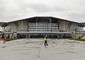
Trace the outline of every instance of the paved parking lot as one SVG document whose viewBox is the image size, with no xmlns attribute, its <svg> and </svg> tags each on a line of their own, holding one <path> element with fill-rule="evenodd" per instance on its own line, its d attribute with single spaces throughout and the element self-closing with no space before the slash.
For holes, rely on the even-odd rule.
<svg viewBox="0 0 85 60">
<path fill-rule="evenodd" d="M 43 39 L 20 39 L 18 40 L 10 41 L 5 44 L 4 45 L 1 41 L 0 44 L 0 60 L 85 60 L 85 42 L 76 41 L 72 40 L 64 39 L 49 39 L 48 44 L 48 46 L 47 47 L 43 46 Z"/>
</svg>

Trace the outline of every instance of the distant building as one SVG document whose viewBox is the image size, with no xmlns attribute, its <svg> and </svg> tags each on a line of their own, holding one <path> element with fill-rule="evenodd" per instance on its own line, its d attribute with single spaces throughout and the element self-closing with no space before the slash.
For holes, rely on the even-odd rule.
<svg viewBox="0 0 85 60">
<path fill-rule="evenodd" d="M 46 35 L 50 37 L 54 36 L 52 37 L 56 36 L 54 37 L 64 36 L 72 33 L 73 32 L 77 32 L 75 31 L 79 32 L 77 31 L 82 31 L 83 28 L 81 27 L 85 26 L 80 23 L 66 20 L 58 18 L 52 17 L 33 17 L 31 18 L 30 18 L 19 20 L 6 23 L 4 24 L 6 25 L 4 29 L 5 34 L 6 33 L 9 33 L 14 34 L 15 37 L 20 37 L 24 38 L 29 37 L 35 37 L 39 36 L 40 37 L 44 37 Z"/>
</svg>

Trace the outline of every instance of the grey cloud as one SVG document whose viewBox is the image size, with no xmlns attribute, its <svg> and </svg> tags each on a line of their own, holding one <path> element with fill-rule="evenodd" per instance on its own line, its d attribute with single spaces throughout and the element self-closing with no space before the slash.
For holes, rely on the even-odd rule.
<svg viewBox="0 0 85 60">
<path fill-rule="evenodd" d="M 3 3 L 5 2 L 0 1 L 0 14 L 4 12 L 5 10 L 4 4 Z"/>
<path fill-rule="evenodd" d="M 81 1 L 80 2 L 81 5 L 85 5 L 85 0 L 83 0 Z"/>
<path fill-rule="evenodd" d="M 13 3 L 13 6 L 10 6 L 10 4 L 6 6 L 6 4 L 8 4 L 8 2 L 6 3 L 5 0 L 2 1 L 0 0 L 0 17 L 1 19 L 6 20 L 6 19 L 12 20 L 13 19 L 17 18 L 17 19 L 19 18 L 22 17 L 28 14 L 30 15 L 29 12 L 31 13 L 33 13 L 32 11 L 34 11 L 35 13 L 41 13 L 42 14 L 42 13 L 57 12 L 58 11 L 58 12 L 63 12 L 63 11 L 66 11 L 66 9 L 62 7 L 56 6 L 55 7 L 52 6 L 51 8 L 49 5 L 41 4 L 40 3 L 30 3 L 29 1 L 28 3 L 24 3 L 22 0 L 20 1 L 19 0 L 13 0 L 13 2 L 11 1 L 11 3 Z M 32 11 L 29 11 L 30 8 Z M 14 5 L 14 4 L 16 4 Z M 16 6 L 16 8 L 15 7 Z M 13 7 L 14 6 L 14 7 Z"/>
<path fill-rule="evenodd" d="M 60 11 L 64 12 L 65 10 L 65 12 L 70 10 L 70 9 L 63 7 L 54 7 L 55 11 Z"/>
<path fill-rule="evenodd" d="M 49 12 L 51 9 L 51 8 L 45 5 L 41 4 L 29 4 L 28 7 L 29 8 L 33 9 L 35 12 L 41 12 L 41 13 L 45 12 Z"/>
<path fill-rule="evenodd" d="M 52 9 L 51 8 L 43 4 L 37 4 L 33 3 L 29 3 L 27 4 L 19 4 L 20 9 L 23 11 L 28 11 L 29 9 L 34 10 L 32 11 L 39 13 L 48 12 Z"/>
<path fill-rule="evenodd" d="M 49 5 L 42 3 L 40 3 L 36 1 L 33 3 L 34 2 L 30 2 L 26 0 L 0 0 L 0 19 L 7 20 L 7 19 L 12 20 L 22 18 L 26 16 L 26 17 L 32 15 L 33 15 L 33 12 L 36 16 L 38 12 L 40 14 L 42 15 L 44 12 L 46 15 L 50 14 L 50 11 L 53 15 L 57 16 L 58 15 L 60 16 L 59 14 L 57 14 L 57 12 L 61 14 L 62 17 L 63 14 L 65 17 L 66 17 L 78 20 L 81 19 L 83 19 L 84 21 L 85 17 L 84 8 L 83 10 L 85 4 L 84 3 L 85 2 L 85 1 L 83 0 L 84 2 L 82 3 L 81 1 L 80 3 L 84 4 L 79 6 L 78 4 L 74 4 L 77 6 L 75 6 L 71 4 L 67 4 L 66 6 L 63 2 L 62 5 L 58 5 L 58 1 L 57 3 L 55 2 L 57 4 L 53 4 L 52 6 L 48 4 Z M 81 14 L 79 14 L 77 9 L 76 8 L 78 7 Z M 84 14 L 81 13 L 82 11 L 83 13 Z M 65 6 L 61 6 L 64 5 L 65 5 Z M 49 3 L 49 0 L 48 1 Z M 72 13 L 73 12 L 75 13 Z"/>
<path fill-rule="evenodd" d="M 12 6 L 11 4 L 12 4 L 12 1 L 10 5 L 10 3 L 3 1 L 5 0 L 2 1 L 0 0 L 0 21 L 4 20 L 2 21 L 6 21 L 10 20 L 8 21 L 16 19 L 17 17 L 17 19 L 21 17 L 22 17 L 22 13 L 21 12 L 18 8 L 18 6 L 16 4 L 14 5 L 15 2 L 14 1 Z M 15 7 L 16 7 L 16 8 L 15 9 Z"/>
<path fill-rule="evenodd" d="M 29 4 L 24 3 L 20 2 L 22 3 L 19 3 L 20 9 L 24 11 L 28 11 L 26 10 L 31 9 L 34 11 L 38 13 L 43 13 L 52 12 L 56 12 L 59 11 L 57 12 L 61 11 L 59 12 L 67 11 L 69 9 L 62 7 L 57 6 L 53 7 L 50 7 L 48 4 L 48 6 L 44 4 L 34 3 L 27 3 Z"/>
<path fill-rule="evenodd" d="M 69 16 L 75 18 L 81 18 L 79 19 L 84 18 L 85 18 L 85 13 L 80 13 L 82 14 L 76 13 L 69 13 Z"/>
<path fill-rule="evenodd" d="M 85 21 L 85 13 L 80 13 L 82 14 L 78 13 L 68 13 L 66 17 L 71 20 L 82 22 L 85 22 L 84 19 Z"/>
<path fill-rule="evenodd" d="M 67 11 L 67 9 L 66 8 L 55 6 L 57 7 L 51 7 L 41 4 L 31 4 L 27 6 L 30 6 L 28 7 L 36 11 L 37 12 L 56 12 L 59 11 L 57 12 L 61 11 L 59 12 Z"/>
</svg>

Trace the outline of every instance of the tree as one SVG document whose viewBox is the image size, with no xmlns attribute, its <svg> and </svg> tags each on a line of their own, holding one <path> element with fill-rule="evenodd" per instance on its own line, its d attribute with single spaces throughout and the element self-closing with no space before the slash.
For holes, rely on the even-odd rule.
<svg viewBox="0 0 85 60">
<path fill-rule="evenodd" d="M 7 23 L 3 23 L 5 24 L 1 24 L 3 25 L 0 27 L 4 28 L 2 29 L 5 30 L 5 27 L 9 25 Z"/>
</svg>

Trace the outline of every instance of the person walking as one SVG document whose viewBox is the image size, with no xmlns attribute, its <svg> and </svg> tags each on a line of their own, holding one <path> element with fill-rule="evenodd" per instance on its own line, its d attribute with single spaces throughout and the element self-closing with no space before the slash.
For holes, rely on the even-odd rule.
<svg viewBox="0 0 85 60">
<path fill-rule="evenodd" d="M 47 39 L 47 37 L 44 37 L 44 46 L 48 46 Z"/>
<path fill-rule="evenodd" d="M 3 42 L 5 45 L 6 41 L 6 36 L 4 34 L 4 38 Z"/>
</svg>

